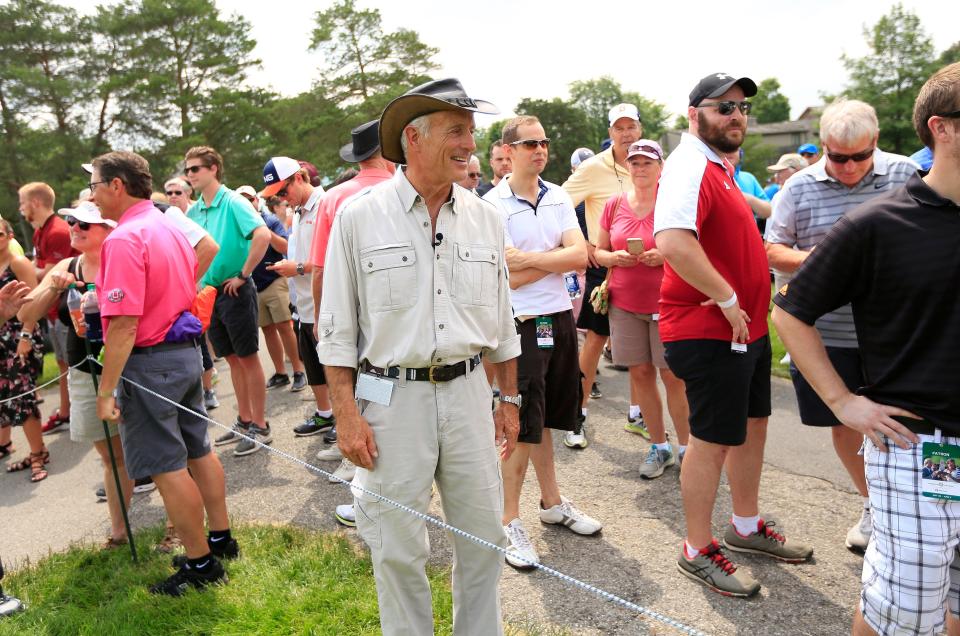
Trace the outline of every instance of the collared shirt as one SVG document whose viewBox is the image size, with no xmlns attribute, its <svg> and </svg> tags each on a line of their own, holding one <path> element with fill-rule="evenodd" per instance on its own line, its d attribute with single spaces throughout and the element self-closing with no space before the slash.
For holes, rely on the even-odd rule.
<svg viewBox="0 0 960 636">
<path fill-rule="evenodd" d="M 424 202 L 401 170 L 394 177 L 354 197 L 336 216 L 329 241 L 319 320 L 319 358 L 325 365 L 356 368 L 362 360 L 379 367 L 399 366 L 413 368 L 456 363 L 482 352 L 495 364 L 519 356 L 520 342 L 511 312 L 508 278 L 504 265 L 504 229 L 497 209 L 454 183 L 450 200 L 442 205 L 436 221 L 436 233 L 444 236 L 435 249 L 430 217 Z"/>
<path fill-rule="evenodd" d="M 54 212 L 44 223 L 41 227 L 35 230 L 33 237 L 35 264 L 42 269 L 48 265 L 54 265 L 65 258 L 79 254 L 79 252 L 72 248 L 69 226 L 61 216 Z M 55 305 L 47 312 L 47 318 L 52 321 L 58 317 Z"/>
<path fill-rule="evenodd" d="M 782 288 L 773 300 L 779 307 L 810 326 L 823 314 L 851 303 L 866 383 L 858 392 L 877 402 L 907 409 L 943 428 L 946 435 L 960 435 L 960 364 L 956 363 L 960 345 L 960 255 L 960 206 L 936 193 L 915 172 L 904 187 L 882 194 L 839 218 L 790 283 Z"/>
<path fill-rule="evenodd" d="M 587 230 L 587 238 L 591 244 L 596 244 L 599 231 L 599 221 L 607 201 L 613 196 L 624 192 L 632 187 L 628 171 L 614 161 L 613 151 L 611 147 L 582 162 L 578 168 L 561 186 L 570 196 L 574 206 L 585 203 L 585 218 Z"/>
<path fill-rule="evenodd" d="M 873 168 L 858 184 L 850 188 L 827 174 L 825 157 L 788 178 L 775 200 L 771 216 L 767 221 L 765 241 L 808 250 L 818 245 L 838 219 L 849 211 L 874 198 L 902 186 L 917 171 L 917 165 L 907 157 L 876 150 Z M 821 316 L 816 325 L 826 347 L 854 348 L 858 346 L 851 307 L 845 306 Z"/>
<path fill-rule="evenodd" d="M 203 285 L 219 286 L 225 281 L 240 274 L 249 254 L 251 236 L 256 228 L 264 225 L 264 221 L 250 203 L 243 197 L 222 184 L 208 207 L 202 195 L 189 209 L 186 215 L 206 230 L 219 245 L 220 249 L 201 281 Z"/>
<path fill-rule="evenodd" d="M 294 215 L 288 246 L 288 257 L 295 262 L 302 263 L 309 260 L 314 239 L 318 210 L 325 195 L 323 188 L 316 186 L 307 201 Z M 298 316 L 301 323 L 313 325 L 314 319 L 314 301 L 312 293 L 312 275 L 306 274 L 296 275 L 289 279 L 290 284 L 293 289 Z"/>
<path fill-rule="evenodd" d="M 331 230 L 336 214 L 346 201 L 351 197 L 370 187 L 391 179 L 393 175 L 387 170 L 376 168 L 363 168 L 354 178 L 330 189 L 322 200 L 316 223 L 315 232 L 309 258 L 314 267 L 323 267 Z"/>
<path fill-rule="evenodd" d="M 677 148 L 666 160 L 659 185 L 654 217 L 654 234 L 669 229 L 684 229 L 693 231 L 710 263 L 733 288 L 738 297 L 740 306 L 750 317 L 748 343 L 767 335 L 767 315 L 770 298 L 770 283 L 767 259 L 762 240 L 757 231 L 753 213 L 728 170 L 729 165 L 697 136 L 684 133 Z M 661 290 L 659 331 L 663 342 L 692 339 L 731 340 L 732 329 L 719 307 L 702 305 L 708 298 L 685 280 L 666 262 Z"/>
<path fill-rule="evenodd" d="M 118 316 L 135 316 L 139 318 L 134 346 L 149 346 L 162 342 L 167 332 L 181 313 L 191 308 L 196 294 L 195 276 L 197 268 L 196 256 L 184 235 L 148 200 L 142 200 L 126 210 L 115 229 L 106 238 L 101 249 L 101 264 L 96 281 L 105 339 L 108 333 L 111 318 Z"/>
<path fill-rule="evenodd" d="M 281 275 L 276 272 L 267 269 L 268 263 L 272 264 L 283 260 L 285 256 L 269 244 L 263 257 L 251 273 L 251 277 L 258 292 L 264 291 Z M 272 233 L 285 239 L 289 239 L 289 233 L 277 216 L 270 212 L 260 212 L 261 217 L 267 227 Z"/>
<path fill-rule="evenodd" d="M 538 194 L 536 202 L 529 202 L 513 193 L 508 177 L 501 180 L 499 184 L 484 196 L 484 200 L 494 204 L 500 212 L 505 231 L 505 245 L 526 252 L 547 252 L 562 246 L 562 234 L 569 230 L 580 229 L 570 197 L 561 187 L 538 178 Z M 532 316 L 547 315 L 569 310 L 572 306 L 562 273 L 550 273 L 545 277 L 512 290 L 510 295 L 516 316 Z"/>
</svg>

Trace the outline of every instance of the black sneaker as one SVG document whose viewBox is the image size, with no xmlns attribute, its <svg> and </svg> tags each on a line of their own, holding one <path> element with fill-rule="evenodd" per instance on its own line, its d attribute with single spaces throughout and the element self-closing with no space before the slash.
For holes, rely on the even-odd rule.
<svg viewBox="0 0 960 636">
<path fill-rule="evenodd" d="M 304 372 L 295 372 L 293 378 L 293 383 L 291 387 L 291 392 L 298 392 L 303 390 L 307 385 L 307 380 Z"/>
<path fill-rule="evenodd" d="M 268 421 L 263 428 L 252 425 L 246 433 L 247 437 L 242 438 L 234 451 L 234 456 L 245 456 L 256 452 L 261 449 L 261 444 L 269 444 L 273 441 L 271 431 Z M 257 440 L 260 444 L 254 442 L 253 440 Z"/>
<path fill-rule="evenodd" d="M 331 429 L 324 434 L 323 440 L 325 443 L 332 444 L 337 442 L 337 435 L 336 426 L 334 425 Z"/>
<path fill-rule="evenodd" d="M 267 389 L 270 389 L 290 384 L 290 379 L 288 375 L 284 374 L 276 373 L 267 381 L 266 386 Z"/>
<path fill-rule="evenodd" d="M 214 557 L 210 556 L 210 566 L 203 572 L 187 568 L 186 564 L 178 569 L 175 573 L 164 581 L 150 587 L 150 593 L 155 594 L 162 594 L 177 597 L 181 596 L 191 587 L 198 589 L 214 584 L 224 584 L 229 581 L 221 563 Z"/>
<path fill-rule="evenodd" d="M 236 539 L 222 540 L 214 543 L 208 535 L 207 543 L 214 557 L 224 560 L 232 560 L 238 558 L 240 553 L 239 545 Z M 185 554 L 177 554 L 172 559 L 173 568 L 181 569 L 187 562 L 187 558 Z"/>
<path fill-rule="evenodd" d="M 311 436 L 330 429 L 334 426 L 335 419 L 332 415 L 328 418 L 315 413 L 293 429 L 295 436 Z"/>
<path fill-rule="evenodd" d="M 594 382 L 591 388 L 590 395 L 590 399 L 598 399 L 603 397 L 603 395 L 599 388 L 598 383 Z"/>
<path fill-rule="evenodd" d="M 237 420 L 232 429 L 232 430 L 225 433 L 215 439 L 214 445 L 219 446 L 239 442 L 242 438 L 239 434 L 246 435 L 249 431 L 250 427 L 252 426 L 252 422 L 242 422 L 238 416 Z"/>
</svg>

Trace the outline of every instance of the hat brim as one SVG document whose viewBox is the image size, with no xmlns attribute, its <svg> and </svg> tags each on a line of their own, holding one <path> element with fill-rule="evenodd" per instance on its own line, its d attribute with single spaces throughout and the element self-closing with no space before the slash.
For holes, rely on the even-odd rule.
<svg viewBox="0 0 960 636">
<path fill-rule="evenodd" d="M 58 210 L 58 214 L 65 217 L 70 215 L 81 222 L 93 224 L 102 224 L 112 228 L 117 227 L 117 223 L 111 220 L 102 218 L 102 215 L 92 215 L 82 208 L 62 208 Z"/>
<path fill-rule="evenodd" d="M 92 174 L 94 169 L 92 163 L 82 163 L 81 166 L 83 170 L 89 174 Z"/>
<path fill-rule="evenodd" d="M 275 183 L 268 185 L 261 190 L 260 195 L 264 197 L 272 197 L 283 188 L 287 180 L 286 178 Z"/>
<path fill-rule="evenodd" d="M 636 156 L 643 156 L 655 160 L 659 161 L 663 161 L 663 157 L 659 156 L 655 153 L 646 151 L 635 151 L 637 152 L 630 153 L 626 156 L 626 160 Z"/>
<path fill-rule="evenodd" d="M 495 115 L 500 112 L 496 106 L 489 102 L 477 99 L 470 100 L 476 106 L 463 106 L 451 103 L 445 100 L 426 95 L 411 94 L 400 96 L 388 104 L 381 115 L 378 134 L 382 156 L 390 161 L 402 164 L 406 163 L 400 140 L 401 133 L 409 122 L 420 116 L 443 111 L 463 111 Z"/>
<path fill-rule="evenodd" d="M 379 145 L 361 154 L 354 154 L 354 146 L 352 142 L 340 147 L 339 155 L 342 160 L 349 163 L 356 163 L 368 159 L 380 149 Z"/>
</svg>

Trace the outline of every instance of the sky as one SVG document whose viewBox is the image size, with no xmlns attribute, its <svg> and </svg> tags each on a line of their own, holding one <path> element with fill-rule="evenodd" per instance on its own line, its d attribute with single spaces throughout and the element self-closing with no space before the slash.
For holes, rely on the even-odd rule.
<svg viewBox="0 0 960 636">
<path fill-rule="evenodd" d="M 434 77 L 459 77 L 470 96 L 494 102 L 502 111 L 501 117 L 477 117 L 480 127 L 509 114 L 521 98 L 566 98 L 569 82 L 610 75 L 625 88 L 665 104 L 673 114 L 685 113 L 688 93 L 701 77 L 718 71 L 759 80 L 776 76 L 791 104 L 793 118 L 806 107 L 820 104 L 819 93 L 837 93 L 848 80 L 840 56 L 860 57 L 868 52 L 862 29 L 873 24 L 895 4 L 892 0 L 784 0 L 621 2 L 494 0 L 459 2 L 451 0 L 356 0 L 359 7 L 380 9 L 385 31 L 407 28 L 418 32 L 423 42 L 439 49 Z M 215 0 L 223 14 L 238 13 L 250 21 L 262 67 L 250 72 L 250 82 L 290 96 L 309 89 L 322 62 L 321 55 L 307 52 L 316 11 L 329 7 L 333 0 Z M 960 3 L 955 0 L 903 0 L 904 7 L 916 12 L 939 53 L 960 38 Z M 91 1 L 69 0 L 65 3 L 87 12 Z"/>
</svg>

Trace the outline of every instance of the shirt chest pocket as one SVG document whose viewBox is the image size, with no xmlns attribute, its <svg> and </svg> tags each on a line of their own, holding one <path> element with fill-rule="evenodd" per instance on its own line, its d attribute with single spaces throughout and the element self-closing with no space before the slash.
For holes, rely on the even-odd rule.
<svg viewBox="0 0 960 636">
<path fill-rule="evenodd" d="M 498 252 L 493 246 L 471 245 L 456 243 L 453 273 L 453 298 L 459 302 L 465 304 L 485 306 L 492 306 L 496 304 L 498 295 L 497 291 L 497 276 L 500 265 Z"/>
<path fill-rule="evenodd" d="M 411 242 L 406 242 L 372 247 L 362 250 L 360 255 L 361 269 L 363 273 L 365 296 L 365 302 L 370 311 L 386 311 L 411 308 L 417 301 L 416 254 Z"/>
</svg>

